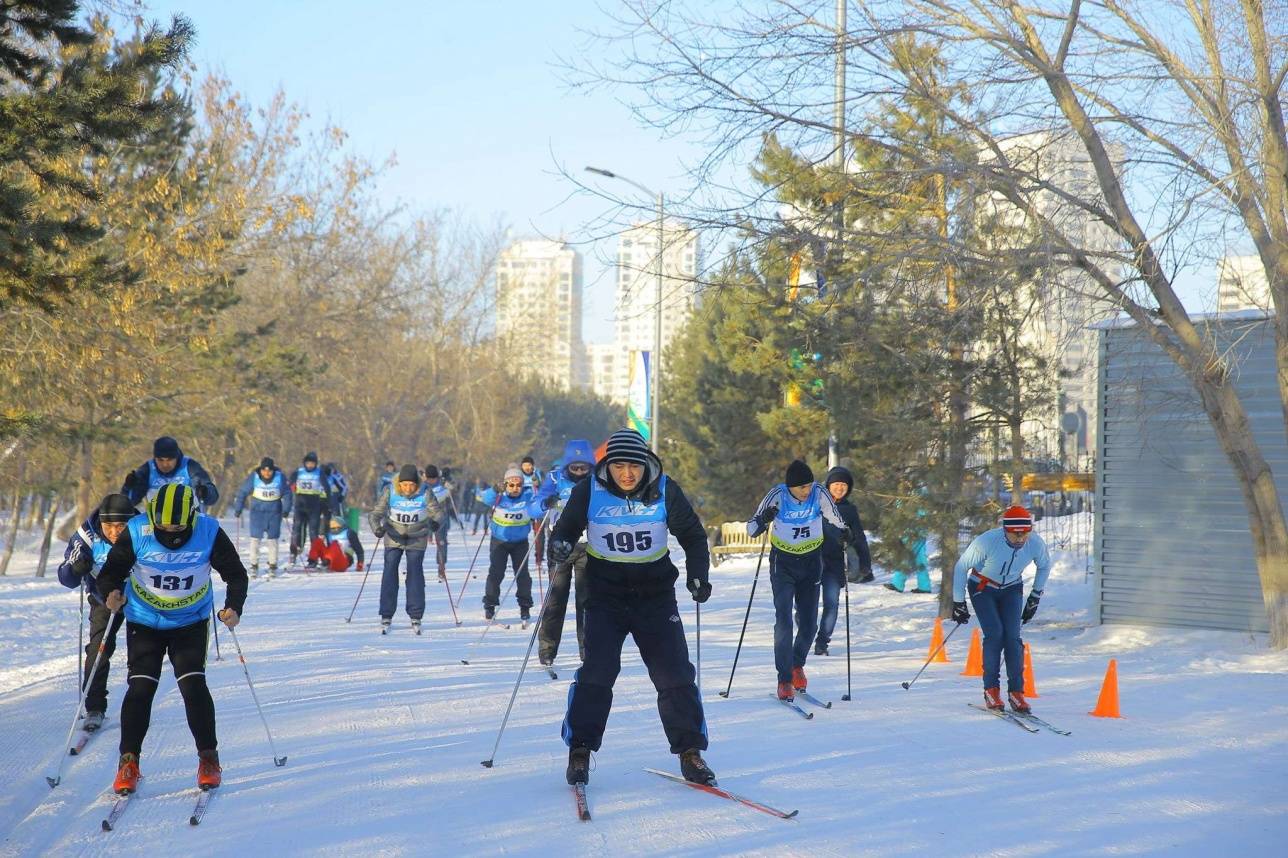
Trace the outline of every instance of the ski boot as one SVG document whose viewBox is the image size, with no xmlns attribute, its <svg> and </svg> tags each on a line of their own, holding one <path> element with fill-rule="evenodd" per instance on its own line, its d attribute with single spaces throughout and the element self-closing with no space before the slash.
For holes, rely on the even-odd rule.
<svg viewBox="0 0 1288 858">
<path fill-rule="evenodd" d="M 251 579 L 255 579 L 258 577 L 259 567 L 257 563 L 256 564 L 252 564 L 249 570 L 249 576 Z"/>
<path fill-rule="evenodd" d="M 859 573 L 861 574 L 854 583 L 858 583 L 862 584 L 874 582 L 875 577 L 871 570 Z"/>
<path fill-rule="evenodd" d="M 1010 691 L 1008 694 L 1008 701 L 1010 706 L 1013 711 L 1023 714 L 1031 714 L 1031 706 L 1027 702 L 1022 692 L 1018 691 Z"/>
<path fill-rule="evenodd" d="M 572 747 L 569 752 L 568 766 L 566 772 L 566 779 L 569 785 L 587 784 L 589 780 L 590 757 L 591 753 L 590 749 L 585 747 Z"/>
<path fill-rule="evenodd" d="M 883 584 L 884 588 L 891 590 L 898 593 L 904 593 L 903 589 L 895 586 L 891 582 L 887 582 Z"/>
<path fill-rule="evenodd" d="M 484 618 L 488 621 L 492 621 L 495 617 L 495 606 L 485 605 L 484 608 Z"/>
<path fill-rule="evenodd" d="M 266 577 L 268 579 L 272 579 L 278 577 L 278 568 L 276 564 L 272 564 L 270 563 L 267 570 Z"/>
<path fill-rule="evenodd" d="M 984 697 L 986 708 L 993 710 L 1003 710 L 1005 707 L 1000 695 L 1000 690 L 997 686 L 984 689 Z"/>
<path fill-rule="evenodd" d="M 136 791 L 138 781 L 141 776 L 139 766 L 138 755 L 133 753 L 125 753 L 120 755 L 117 774 L 113 786 L 113 791 L 119 795 L 127 795 Z"/>
<path fill-rule="evenodd" d="M 421 634 L 421 620 L 417 619 L 413 619 L 411 622 L 411 628 L 415 635 L 420 636 Z"/>
<path fill-rule="evenodd" d="M 808 685 L 808 681 L 802 666 L 796 666 L 792 668 L 792 675 L 791 684 L 794 689 L 802 691 L 806 690 Z"/>
<path fill-rule="evenodd" d="M 391 618 L 385 618 L 381 617 L 381 635 L 387 635 L 391 627 L 392 622 Z"/>
<path fill-rule="evenodd" d="M 794 700 L 795 693 L 790 681 L 779 682 L 777 686 L 777 696 L 779 700 L 788 701 Z"/>
<path fill-rule="evenodd" d="M 830 655 L 828 647 L 828 644 L 821 642 L 816 642 L 814 649 L 814 656 L 826 656 Z"/>
<path fill-rule="evenodd" d="M 101 728 L 104 721 L 105 713 L 100 711 L 91 711 L 86 713 L 82 726 L 83 730 L 88 733 L 94 732 Z"/>
<path fill-rule="evenodd" d="M 198 787 L 202 790 L 207 790 L 219 787 L 221 783 L 221 769 L 217 750 L 209 750 L 199 751 L 199 760 L 197 776 Z"/>
<path fill-rule="evenodd" d="M 447 578 L 445 568 L 445 564 L 438 564 L 438 579 L 440 582 L 447 583 Z"/>
<path fill-rule="evenodd" d="M 686 781 L 704 785 L 716 785 L 716 776 L 703 759 L 698 749 L 689 749 L 680 754 L 680 762 L 681 772 Z"/>
</svg>

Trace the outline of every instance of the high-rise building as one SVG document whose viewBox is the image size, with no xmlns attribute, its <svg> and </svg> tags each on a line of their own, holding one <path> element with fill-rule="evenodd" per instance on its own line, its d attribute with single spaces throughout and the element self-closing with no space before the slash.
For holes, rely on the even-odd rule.
<svg viewBox="0 0 1288 858">
<path fill-rule="evenodd" d="M 497 297 L 497 342 L 518 375 L 535 375 L 565 389 L 584 389 L 586 385 L 585 352 L 581 339 L 583 274 L 581 255 L 564 242 L 545 240 L 521 240 L 513 243 L 499 255 L 496 273 Z"/>
<path fill-rule="evenodd" d="M 658 242 L 658 230 L 655 220 L 639 223 L 620 234 L 618 247 L 615 325 L 618 354 L 614 360 L 613 372 L 615 377 L 610 397 L 616 401 L 626 401 L 633 353 L 639 351 L 652 352 L 655 340 Z M 687 322 L 698 302 L 697 274 L 701 267 L 701 249 L 697 232 L 677 222 L 665 222 L 662 234 L 662 344 L 663 354 Z"/>
<path fill-rule="evenodd" d="M 1258 255 L 1228 255 L 1219 260 L 1217 265 L 1218 281 L 1218 312 L 1228 312 L 1249 309 L 1270 310 L 1273 306 L 1269 292 L 1269 285 L 1264 266 Z"/>
<path fill-rule="evenodd" d="M 615 342 L 607 343 L 587 343 L 585 347 L 590 389 L 592 393 L 619 403 L 625 403 L 624 391 L 618 387 L 618 365 L 625 361 L 625 355 L 619 345 Z"/>
</svg>

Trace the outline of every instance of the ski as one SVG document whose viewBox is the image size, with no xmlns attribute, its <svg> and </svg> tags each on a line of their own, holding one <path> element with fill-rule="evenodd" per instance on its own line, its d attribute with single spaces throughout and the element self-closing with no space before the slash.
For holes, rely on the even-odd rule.
<svg viewBox="0 0 1288 858">
<path fill-rule="evenodd" d="M 1039 728 L 1023 721 L 1018 717 L 1012 713 L 1002 710 L 990 709 L 984 706 L 972 703 L 968 703 L 969 706 L 983 712 L 993 715 L 1010 722 L 1030 733 L 1035 733 L 1039 732 Z"/>
<path fill-rule="evenodd" d="M 74 756 L 81 755 L 96 733 L 100 731 L 102 727 L 99 728 L 91 731 L 82 729 L 79 733 L 76 742 L 69 750 L 69 755 Z"/>
<path fill-rule="evenodd" d="M 585 784 L 573 784 L 572 789 L 575 800 L 579 820 L 584 821 L 590 821 L 591 817 L 588 802 Z"/>
<path fill-rule="evenodd" d="M 200 824 L 205 814 L 210 801 L 216 791 L 215 789 L 202 789 L 199 794 L 189 819 L 189 825 L 196 826 Z"/>
<path fill-rule="evenodd" d="M 797 696 L 809 703 L 824 709 L 828 709 L 832 708 L 832 701 L 824 702 L 815 697 L 803 689 L 798 689 L 796 692 Z"/>
<path fill-rule="evenodd" d="M 1031 724 L 1034 724 L 1057 734 L 1066 736 L 1071 735 L 1071 731 L 1059 728 L 1031 713 L 1027 714 L 1015 712 L 1011 712 L 1011 714 Z"/>
<path fill-rule="evenodd" d="M 107 817 L 102 820 L 101 826 L 103 831 L 108 832 L 113 831 L 123 813 L 128 805 L 129 801 L 133 794 L 131 792 L 117 796 L 112 808 Z"/>
<path fill-rule="evenodd" d="M 644 770 L 680 784 L 730 800 L 738 802 L 761 812 L 783 819 L 791 819 L 797 816 L 798 810 L 785 812 L 740 795 L 728 791 L 718 786 L 695 783 L 673 774 L 650 768 Z"/>
<path fill-rule="evenodd" d="M 774 699 L 781 703 L 802 717 L 807 720 L 813 720 L 814 713 L 806 711 L 792 700 L 784 700 L 775 696 Z"/>
</svg>

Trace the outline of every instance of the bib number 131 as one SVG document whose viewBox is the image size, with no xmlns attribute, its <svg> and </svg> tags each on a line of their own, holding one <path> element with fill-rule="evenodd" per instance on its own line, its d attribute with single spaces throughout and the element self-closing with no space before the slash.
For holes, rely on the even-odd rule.
<svg viewBox="0 0 1288 858">
<path fill-rule="evenodd" d="M 174 591 L 180 589 L 191 590 L 196 576 L 188 576 L 181 578 L 176 575 L 154 575 L 150 577 L 154 588 L 160 590 Z"/>
<path fill-rule="evenodd" d="M 631 532 L 627 531 L 618 531 L 602 535 L 609 550 L 619 553 L 632 553 L 636 551 L 646 551 L 650 549 L 653 541 L 651 532 L 644 530 Z"/>
</svg>

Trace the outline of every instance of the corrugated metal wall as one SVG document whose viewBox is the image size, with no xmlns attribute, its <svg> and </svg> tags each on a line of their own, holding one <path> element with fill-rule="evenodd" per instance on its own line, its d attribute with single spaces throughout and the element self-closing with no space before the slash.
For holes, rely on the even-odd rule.
<svg viewBox="0 0 1288 858">
<path fill-rule="evenodd" d="M 1100 622 L 1127 622 L 1266 632 L 1267 622 L 1254 560 L 1247 515 L 1238 484 L 1191 386 L 1165 354 L 1136 327 L 1111 327 L 1100 330 L 1096 551 Z M 1282 499 L 1288 499 L 1288 445 L 1276 382 L 1272 328 L 1267 320 L 1214 319 L 1208 328 L 1229 351 L 1237 367 L 1237 386 L 1261 448 L 1273 469 Z"/>
</svg>

